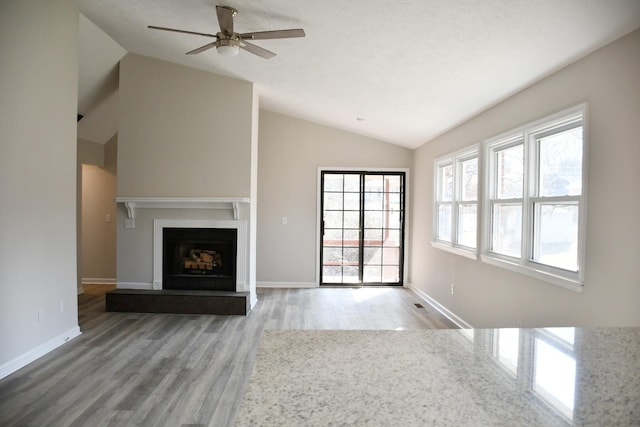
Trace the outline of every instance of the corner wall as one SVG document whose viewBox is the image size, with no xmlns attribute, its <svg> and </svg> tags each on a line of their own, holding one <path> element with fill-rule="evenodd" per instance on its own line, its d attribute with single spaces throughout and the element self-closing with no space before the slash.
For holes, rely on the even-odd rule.
<svg viewBox="0 0 640 427">
<path fill-rule="evenodd" d="M 258 174 L 257 273 L 258 286 L 316 286 L 317 221 L 317 179 L 319 167 L 397 168 L 410 168 L 412 163 L 412 150 L 262 109 L 260 113 Z M 287 224 L 283 225 L 281 219 L 287 216 Z"/>
<path fill-rule="evenodd" d="M 519 321 L 526 327 L 577 325 L 611 326 L 640 325 L 640 263 L 635 259 L 640 235 L 640 198 L 638 194 L 640 150 L 640 76 L 640 30 L 637 30 L 534 85 L 414 151 L 413 245 L 410 278 L 413 286 L 426 294 L 475 327 L 516 327 Z M 445 154 L 581 102 L 588 102 L 589 165 L 588 170 L 586 275 L 583 293 L 577 293 L 516 273 L 432 248 L 433 174 L 433 160 Z M 455 296 L 450 295 L 450 284 L 456 285 Z"/>
<path fill-rule="evenodd" d="M 76 255 L 76 121 L 78 74 L 78 10 L 69 0 L 5 2 L 0 2 L 0 94 L 0 218 L 0 345 L 0 379 L 78 335 Z"/>
</svg>

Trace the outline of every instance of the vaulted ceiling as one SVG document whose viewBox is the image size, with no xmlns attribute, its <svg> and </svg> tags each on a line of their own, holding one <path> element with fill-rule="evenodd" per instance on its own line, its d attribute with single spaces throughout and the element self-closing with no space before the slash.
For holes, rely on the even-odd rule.
<svg viewBox="0 0 640 427">
<path fill-rule="evenodd" d="M 634 0 L 267 0 L 74 0 L 82 13 L 124 50 L 252 82 L 258 89 L 261 107 L 411 148 L 416 147 L 443 133 L 524 88 L 640 26 L 640 1 Z M 306 38 L 254 41 L 258 45 L 278 54 L 267 60 L 243 51 L 236 57 L 223 57 L 212 49 L 197 55 L 184 54 L 213 40 L 207 37 L 147 29 L 148 24 L 214 34 L 219 31 L 215 5 L 231 6 L 239 11 L 234 24 L 237 32 L 300 28 L 306 31 Z M 95 46 L 82 42 L 89 55 L 100 56 L 105 52 L 98 41 Z M 96 107 L 98 96 L 94 95 L 94 102 L 81 106 L 89 112 Z M 81 76 L 91 60 L 81 56 Z M 111 58 L 118 55 L 118 48 L 108 51 Z"/>
</svg>

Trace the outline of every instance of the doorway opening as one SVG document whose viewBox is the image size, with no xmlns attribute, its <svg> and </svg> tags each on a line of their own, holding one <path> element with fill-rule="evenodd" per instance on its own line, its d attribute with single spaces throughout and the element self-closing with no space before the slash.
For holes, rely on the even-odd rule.
<svg viewBox="0 0 640 427">
<path fill-rule="evenodd" d="M 405 194 L 405 172 L 331 171 L 321 171 L 320 184 L 321 193 L 320 250 L 320 285 L 330 286 L 391 285 L 403 285 Z"/>
</svg>

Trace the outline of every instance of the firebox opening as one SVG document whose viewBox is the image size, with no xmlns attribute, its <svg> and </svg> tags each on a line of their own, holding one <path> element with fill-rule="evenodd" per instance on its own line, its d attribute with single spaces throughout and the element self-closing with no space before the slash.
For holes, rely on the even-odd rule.
<svg viewBox="0 0 640 427">
<path fill-rule="evenodd" d="M 163 288 L 168 289 L 197 290 L 221 290 L 236 291 L 236 283 L 237 229 L 204 228 L 163 228 Z"/>
</svg>

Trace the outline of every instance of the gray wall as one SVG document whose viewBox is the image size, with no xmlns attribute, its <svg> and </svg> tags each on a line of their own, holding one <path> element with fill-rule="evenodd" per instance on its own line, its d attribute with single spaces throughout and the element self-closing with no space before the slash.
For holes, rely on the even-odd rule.
<svg viewBox="0 0 640 427">
<path fill-rule="evenodd" d="M 78 74 L 77 50 L 78 12 L 72 2 L 61 0 L 46 1 L 17 1 L 0 3 L 0 55 L 2 59 L 0 85 L 0 148 L 0 223 L 0 375 L 15 367 L 16 358 L 27 360 L 41 355 L 78 333 L 76 290 L 76 117 Z M 45 316 L 42 322 L 37 319 L 40 308 Z"/>
<path fill-rule="evenodd" d="M 267 286 L 287 285 L 292 286 L 309 286 L 316 282 L 317 218 L 317 185 L 318 167 L 397 168 L 410 168 L 412 163 L 412 150 L 269 111 L 260 110 L 258 176 L 257 271 L 258 285 Z M 287 216 L 288 224 L 283 226 L 280 219 Z"/>
<path fill-rule="evenodd" d="M 114 201 L 115 193 L 117 165 L 117 133 L 106 144 L 102 144 L 78 138 L 77 145 L 77 259 L 78 294 L 83 292 L 82 283 L 115 283 L 116 271 L 116 206 Z M 111 214 L 111 222 L 106 222 L 106 214 Z"/>
<path fill-rule="evenodd" d="M 427 294 L 475 327 L 516 326 L 519 320 L 526 326 L 565 325 L 640 325 L 640 263 L 635 259 L 640 235 L 640 199 L 638 195 L 640 148 L 638 137 L 640 133 L 640 31 L 636 31 L 521 92 L 464 124 L 417 149 L 414 163 L 413 240 L 410 280 L 414 286 Z M 588 126 L 589 150 L 587 214 L 586 278 L 583 293 L 577 293 L 506 270 L 432 248 L 429 243 L 432 239 L 433 164 L 434 158 L 581 102 L 587 102 L 589 110 Z M 452 282 L 456 287 L 455 296 L 449 295 Z"/>
<path fill-rule="evenodd" d="M 114 199 L 116 195 L 116 168 L 117 136 L 105 144 L 90 143 L 85 141 L 79 141 L 78 146 L 97 146 L 101 153 L 103 167 L 97 165 L 90 161 L 83 161 L 80 157 L 80 149 L 78 161 L 83 163 L 81 170 L 82 175 L 80 203 L 81 207 L 81 228 L 80 233 L 81 239 L 80 276 L 83 283 L 115 283 L 116 273 L 116 205 Z M 109 214 L 110 220 L 106 219 Z"/>
</svg>

